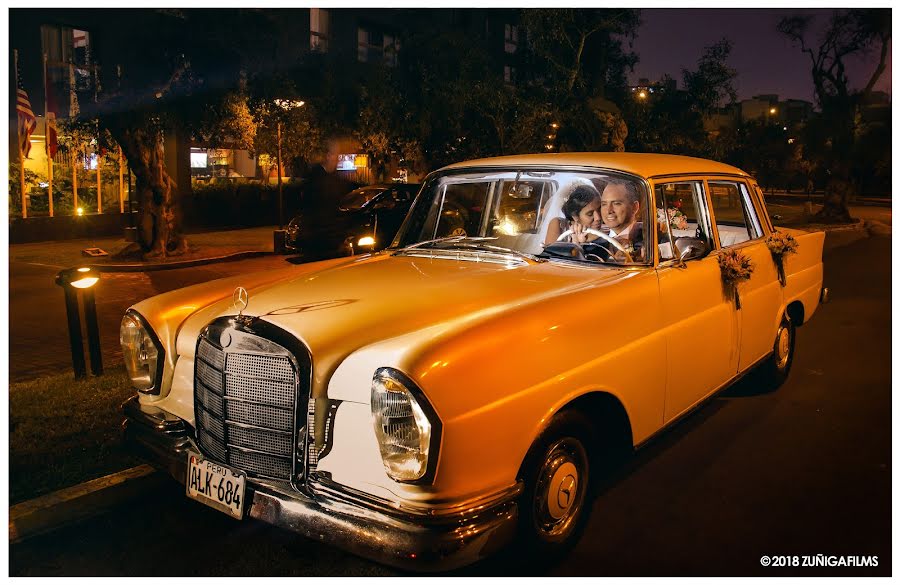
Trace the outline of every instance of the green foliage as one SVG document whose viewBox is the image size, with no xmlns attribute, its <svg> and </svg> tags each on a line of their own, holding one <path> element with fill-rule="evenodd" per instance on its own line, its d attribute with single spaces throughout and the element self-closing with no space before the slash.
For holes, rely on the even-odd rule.
<svg viewBox="0 0 900 585">
<path fill-rule="evenodd" d="M 737 74 L 727 63 L 731 49 L 730 41 L 723 39 L 705 48 L 698 60 L 696 70 L 682 70 L 683 89 L 678 89 L 673 78 L 666 76 L 656 84 L 655 91 L 642 100 L 633 97 L 627 101 L 626 114 L 630 129 L 627 142 L 628 150 L 677 154 L 724 159 L 732 146 L 736 146 L 733 136 L 728 135 L 712 140 L 704 127 L 704 117 L 715 113 L 719 106 L 732 104 L 737 97 L 733 84 Z"/>
<path fill-rule="evenodd" d="M 720 106 L 733 104 L 736 100 L 737 96 L 733 83 L 737 75 L 737 71 L 726 64 L 731 52 L 731 42 L 725 38 L 705 48 L 703 54 L 698 61 L 697 71 L 682 70 L 684 88 L 690 99 L 693 108 L 702 113 L 710 113 Z"/>
<path fill-rule="evenodd" d="M 532 66 L 537 68 L 536 75 L 551 92 L 565 100 L 574 96 L 610 95 L 626 86 L 625 74 L 637 61 L 637 56 L 625 49 L 623 41 L 634 37 L 640 24 L 640 11 L 628 9 L 522 9 L 521 14 L 532 54 Z"/>
<path fill-rule="evenodd" d="M 10 433 L 9 438 L 10 504 L 128 468 L 140 462 L 126 451 L 121 440 L 121 404 L 134 393 L 124 369 L 120 366 L 107 369 L 103 376 L 74 380 L 71 373 L 46 376 L 31 381 L 14 383 L 9 386 Z"/>
<path fill-rule="evenodd" d="M 822 220 L 849 221 L 847 202 L 853 191 L 866 186 L 866 179 L 873 173 L 879 173 L 883 185 L 885 165 L 870 158 L 873 153 L 877 161 L 886 160 L 868 149 L 869 141 L 885 146 L 884 132 L 875 127 L 863 128 L 861 111 L 878 80 L 886 70 L 891 29 L 891 11 L 887 9 L 842 9 L 833 11 L 824 30 L 818 39 L 812 39 L 810 33 L 812 17 L 805 15 L 797 15 L 781 19 L 777 28 L 808 57 L 817 101 L 821 109 L 821 122 L 812 125 L 808 134 L 816 136 L 816 141 L 806 140 L 807 154 L 815 161 L 815 165 L 828 171 L 825 202 L 821 215 Z M 847 74 L 847 64 L 850 59 L 868 56 L 878 52 L 878 57 L 865 85 L 860 90 L 850 86 Z"/>
</svg>

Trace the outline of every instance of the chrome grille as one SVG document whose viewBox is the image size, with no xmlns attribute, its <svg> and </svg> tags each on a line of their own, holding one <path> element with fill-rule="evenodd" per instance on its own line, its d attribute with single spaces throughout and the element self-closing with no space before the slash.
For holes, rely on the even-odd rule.
<svg viewBox="0 0 900 585">
<path fill-rule="evenodd" d="M 289 361 L 284 357 L 273 357 L 257 355 L 235 354 L 228 361 L 225 373 L 240 375 L 253 378 L 263 378 L 269 380 L 283 380 L 292 378 L 293 372 Z"/>
<path fill-rule="evenodd" d="M 232 449 L 229 453 L 229 463 L 239 468 L 248 472 L 273 477 L 289 478 L 291 474 L 291 468 L 289 459 L 275 457 L 263 453 L 247 452 Z"/>
<path fill-rule="evenodd" d="M 255 426 L 290 432 L 293 427 L 293 415 L 292 411 L 262 404 L 257 404 L 234 401 L 228 401 L 226 408 L 226 418 L 231 421 L 235 421 Z"/>
<path fill-rule="evenodd" d="M 220 396 L 223 392 L 223 388 L 224 384 L 222 372 L 216 370 L 210 365 L 200 359 L 196 365 L 196 378 L 200 381 L 208 388 L 215 391 Z"/>
<path fill-rule="evenodd" d="M 295 420 L 298 402 L 306 406 L 308 395 L 300 396 L 300 375 L 297 362 L 285 347 L 246 331 L 214 324 L 205 330 L 198 343 L 195 371 L 195 416 L 198 445 L 205 454 L 250 474 L 285 480 L 291 479 L 300 429 L 305 423 L 302 410 L 299 421 Z M 216 343 L 220 340 L 227 347 L 223 348 Z"/>
</svg>

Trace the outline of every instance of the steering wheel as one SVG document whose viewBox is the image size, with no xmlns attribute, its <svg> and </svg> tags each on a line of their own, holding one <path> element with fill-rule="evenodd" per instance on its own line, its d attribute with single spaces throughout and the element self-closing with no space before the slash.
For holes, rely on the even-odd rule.
<svg viewBox="0 0 900 585">
<path fill-rule="evenodd" d="M 603 239 L 612 245 L 616 250 L 625 254 L 627 262 L 631 263 L 635 262 L 629 252 L 617 241 L 603 232 L 589 228 L 585 228 L 582 233 L 591 234 Z M 573 234 L 575 230 L 569 229 L 564 232 L 558 237 L 557 242 L 561 241 Z"/>
</svg>

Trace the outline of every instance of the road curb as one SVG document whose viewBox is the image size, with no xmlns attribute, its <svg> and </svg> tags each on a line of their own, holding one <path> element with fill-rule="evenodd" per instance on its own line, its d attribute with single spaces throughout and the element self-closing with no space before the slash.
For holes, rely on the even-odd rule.
<svg viewBox="0 0 900 585">
<path fill-rule="evenodd" d="M 853 223 L 847 224 L 834 224 L 812 223 L 789 225 L 776 225 L 775 228 L 783 227 L 791 229 L 796 229 L 808 231 L 840 232 L 847 231 L 867 231 L 866 220 L 860 219 Z"/>
<path fill-rule="evenodd" d="M 267 255 L 274 255 L 274 252 L 262 251 L 244 251 L 227 255 L 215 257 L 175 262 L 157 263 L 102 264 L 92 264 L 91 267 L 100 272 L 142 272 L 186 268 L 216 263 L 227 262 L 246 259 Z"/>
<path fill-rule="evenodd" d="M 72 523 L 93 516 L 134 496 L 141 490 L 148 479 L 159 476 L 154 468 L 148 465 L 142 465 L 89 481 L 11 506 L 9 510 L 9 543 L 14 544 Z"/>
</svg>

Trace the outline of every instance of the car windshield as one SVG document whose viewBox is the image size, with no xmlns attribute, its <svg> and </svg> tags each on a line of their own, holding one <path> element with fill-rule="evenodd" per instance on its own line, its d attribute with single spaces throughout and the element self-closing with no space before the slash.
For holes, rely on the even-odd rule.
<svg viewBox="0 0 900 585">
<path fill-rule="evenodd" d="M 515 255 L 528 255 L 601 265 L 643 265 L 649 262 L 643 226 L 650 225 L 648 195 L 643 183 L 633 177 L 618 174 L 582 171 L 521 169 L 505 171 L 475 171 L 438 175 L 428 180 L 393 244 L 394 248 L 488 248 L 493 252 L 504 249 Z"/>
<path fill-rule="evenodd" d="M 356 210 L 360 209 L 367 203 L 373 199 L 385 189 L 378 187 L 365 187 L 354 190 L 344 196 L 340 203 L 340 208 L 346 210 Z"/>
</svg>

